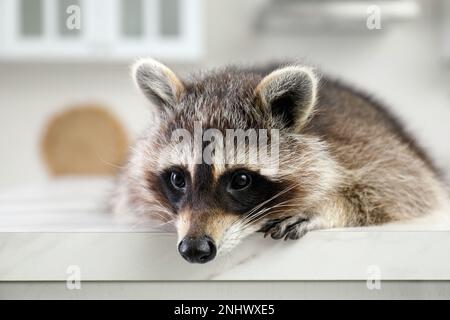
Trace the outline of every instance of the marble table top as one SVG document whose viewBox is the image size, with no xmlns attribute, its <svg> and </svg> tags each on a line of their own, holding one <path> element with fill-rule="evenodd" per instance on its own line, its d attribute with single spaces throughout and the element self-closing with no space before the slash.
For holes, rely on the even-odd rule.
<svg viewBox="0 0 450 320">
<path fill-rule="evenodd" d="M 82 281 L 147 281 L 170 280 L 364 280 L 374 276 L 384 280 L 450 280 L 450 224 L 438 220 L 425 223 L 401 224 L 378 227 L 327 230 L 311 232 L 298 241 L 278 241 L 263 238 L 259 233 L 250 237 L 230 253 L 204 265 L 192 265 L 183 260 L 177 252 L 175 235 L 158 231 L 137 229 L 132 226 L 117 225 L 105 211 L 102 202 L 112 182 L 106 179 L 65 179 L 21 188 L 0 193 L 0 281 L 66 281 L 74 267 L 80 272 Z"/>
</svg>

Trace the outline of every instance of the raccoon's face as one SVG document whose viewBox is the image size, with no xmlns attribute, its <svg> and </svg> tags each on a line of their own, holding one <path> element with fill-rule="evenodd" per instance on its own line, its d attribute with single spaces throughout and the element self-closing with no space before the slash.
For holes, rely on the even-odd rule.
<svg viewBox="0 0 450 320">
<path fill-rule="evenodd" d="M 159 121 L 136 146 L 131 162 L 133 179 L 136 188 L 135 199 L 147 214 L 174 225 L 179 236 L 178 251 L 188 262 L 203 263 L 210 261 L 220 252 L 224 252 L 232 248 L 246 236 L 259 230 L 268 219 L 287 217 L 307 208 L 317 197 L 314 186 L 321 178 L 318 173 L 321 162 L 321 146 L 310 138 L 299 135 L 299 131 L 307 122 L 316 100 L 317 80 L 311 69 L 299 66 L 291 66 L 276 70 L 265 76 L 233 69 L 226 69 L 184 83 L 169 69 L 156 61 L 148 59 L 138 62 L 134 69 L 134 76 L 138 86 L 150 100 Z M 236 133 L 237 128 L 244 132 L 245 147 L 241 150 L 236 136 L 229 140 L 229 134 Z M 262 160 L 250 157 L 261 152 L 261 142 L 266 142 L 270 155 Z M 255 130 L 257 138 L 252 142 L 250 130 Z M 259 129 L 267 130 L 263 134 Z"/>
</svg>

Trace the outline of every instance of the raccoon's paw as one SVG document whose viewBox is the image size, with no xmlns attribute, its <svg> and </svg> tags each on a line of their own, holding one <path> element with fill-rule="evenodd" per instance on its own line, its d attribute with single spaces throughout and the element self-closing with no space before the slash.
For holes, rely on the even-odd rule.
<svg viewBox="0 0 450 320">
<path fill-rule="evenodd" d="M 283 219 L 274 219 L 269 221 L 262 227 L 260 231 L 265 233 L 264 237 L 271 236 L 272 238 L 277 240 L 283 238 L 286 240 L 290 239 L 293 240 L 297 240 L 309 231 L 309 220 L 303 217 L 296 216 L 292 217 L 288 217 Z"/>
</svg>

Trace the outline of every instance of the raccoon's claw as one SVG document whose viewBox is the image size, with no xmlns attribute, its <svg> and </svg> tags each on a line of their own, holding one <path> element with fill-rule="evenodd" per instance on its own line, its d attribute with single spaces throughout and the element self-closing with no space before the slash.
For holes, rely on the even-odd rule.
<svg viewBox="0 0 450 320">
<path fill-rule="evenodd" d="M 272 238 L 277 240 L 283 238 L 286 240 L 290 239 L 293 240 L 299 239 L 301 237 L 307 232 L 307 228 L 304 226 L 307 224 L 308 220 L 302 217 L 289 217 L 282 219 L 276 219 L 268 221 L 263 227 L 260 231 L 265 233 L 264 237 L 270 235 Z"/>
<path fill-rule="evenodd" d="M 264 233 L 264 237 L 267 237 L 267 235 L 271 234 L 274 229 L 278 225 L 284 220 L 290 218 L 289 216 L 288 218 L 280 219 L 276 219 L 270 220 L 257 232 L 262 232 Z"/>
<path fill-rule="evenodd" d="M 307 229 L 303 227 L 306 223 L 304 223 L 308 220 L 302 219 L 294 225 L 289 226 L 284 237 L 285 242 L 286 241 L 290 239 L 291 240 L 296 240 L 300 238 L 307 233 Z"/>
</svg>

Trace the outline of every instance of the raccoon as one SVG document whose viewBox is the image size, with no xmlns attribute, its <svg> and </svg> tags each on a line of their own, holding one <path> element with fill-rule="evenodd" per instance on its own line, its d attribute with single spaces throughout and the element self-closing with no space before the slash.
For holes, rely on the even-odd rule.
<svg viewBox="0 0 450 320">
<path fill-rule="evenodd" d="M 116 192 L 113 198 L 114 212 L 122 216 L 135 217 L 140 224 L 152 220 L 157 225 L 168 226 L 178 234 L 177 248 L 182 257 L 192 263 L 205 263 L 236 246 L 245 237 L 257 231 L 276 239 L 298 239 L 311 230 L 342 227 L 371 226 L 420 217 L 446 204 L 448 197 L 446 187 L 432 161 L 387 110 L 368 96 L 348 86 L 323 75 L 314 68 L 297 63 L 272 65 L 262 68 L 228 67 L 194 75 L 188 79 L 181 80 L 167 67 L 151 58 L 137 61 L 133 68 L 133 76 L 137 86 L 150 101 L 155 120 L 133 146 L 128 162 L 118 177 Z M 212 159 L 209 163 L 196 159 L 195 146 L 191 141 L 178 148 L 179 139 L 173 139 L 173 132 L 180 128 L 189 134 L 195 131 L 194 123 L 200 123 L 202 128 L 225 134 L 229 129 L 257 129 L 278 130 L 278 139 L 267 139 L 268 146 L 277 148 L 276 168 L 272 163 L 252 163 L 244 161 L 229 163 L 223 160 L 223 152 L 212 153 Z M 239 156 L 246 158 L 258 151 L 250 143 Z M 202 140 L 201 149 L 206 145 Z"/>
</svg>

